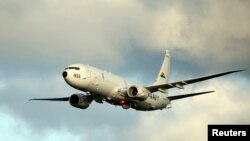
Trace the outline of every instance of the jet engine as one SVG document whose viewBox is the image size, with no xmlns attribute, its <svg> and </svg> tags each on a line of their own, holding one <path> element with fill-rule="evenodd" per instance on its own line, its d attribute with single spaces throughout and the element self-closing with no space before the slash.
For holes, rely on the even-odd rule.
<svg viewBox="0 0 250 141">
<path fill-rule="evenodd" d="M 144 100 L 147 99 L 149 93 L 150 93 L 147 89 L 135 86 L 132 86 L 128 88 L 127 93 L 128 97 L 140 100 Z"/>
<path fill-rule="evenodd" d="M 92 100 L 85 95 L 81 94 L 75 94 L 71 95 L 69 99 L 69 103 L 74 107 L 81 108 L 79 109 L 84 109 L 88 108 L 90 103 L 91 103 Z"/>
</svg>

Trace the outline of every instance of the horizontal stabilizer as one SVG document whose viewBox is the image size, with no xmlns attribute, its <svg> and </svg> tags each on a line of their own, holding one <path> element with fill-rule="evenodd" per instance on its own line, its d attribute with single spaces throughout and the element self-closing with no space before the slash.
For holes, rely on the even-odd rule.
<svg viewBox="0 0 250 141">
<path fill-rule="evenodd" d="M 31 99 L 28 101 L 36 100 L 49 101 L 69 101 L 69 97 L 64 97 L 60 98 L 39 98 Z"/>
<path fill-rule="evenodd" d="M 194 93 L 181 95 L 171 96 L 168 97 L 170 101 L 175 100 L 176 100 L 189 97 L 200 95 L 215 92 L 213 91 L 208 91 L 204 92 Z"/>
</svg>

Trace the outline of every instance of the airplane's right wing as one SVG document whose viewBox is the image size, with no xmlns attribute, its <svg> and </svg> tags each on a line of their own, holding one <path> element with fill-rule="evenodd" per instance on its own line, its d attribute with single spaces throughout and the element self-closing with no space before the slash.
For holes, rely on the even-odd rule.
<svg viewBox="0 0 250 141">
<path fill-rule="evenodd" d="M 178 88 L 183 89 L 184 87 L 182 86 L 186 85 L 202 81 L 218 77 L 229 74 L 238 72 L 243 71 L 245 70 L 237 70 L 235 71 L 231 71 L 217 74 L 203 77 L 192 79 L 181 81 L 171 83 L 156 85 L 155 85 L 144 87 L 148 90 L 153 93 L 154 92 L 161 90 L 163 90 L 177 87 Z"/>
<path fill-rule="evenodd" d="M 181 95 L 171 96 L 168 97 L 170 101 L 175 100 L 176 100 L 189 97 L 200 95 L 215 92 L 213 91 L 208 91 L 204 92 L 194 93 Z"/>
</svg>

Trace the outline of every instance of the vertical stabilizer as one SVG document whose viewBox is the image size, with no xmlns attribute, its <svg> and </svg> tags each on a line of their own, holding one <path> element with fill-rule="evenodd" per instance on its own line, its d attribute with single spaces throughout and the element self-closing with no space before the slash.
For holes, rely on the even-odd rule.
<svg viewBox="0 0 250 141">
<path fill-rule="evenodd" d="M 170 63 L 170 51 L 168 50 L 166 50 L 166 52 L 161 68 L 159 72 L 155 83 L 153 84 L 155 85 L 164 84 L 168 83 L 169 79 Z"/>
</svg>

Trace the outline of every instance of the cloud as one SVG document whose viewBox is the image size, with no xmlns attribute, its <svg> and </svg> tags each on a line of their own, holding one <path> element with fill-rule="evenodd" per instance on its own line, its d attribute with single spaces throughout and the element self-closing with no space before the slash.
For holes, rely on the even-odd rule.
<svg viewBox="0 0 250 141">
<path fill-rule="evenodd" d="M 110 140 L 161 140 L 206 140 L 206 128 L 209 123 L 240 123 L 245 124 L 249 123 L 249 107 L 248 100 L 249 71 L 243 72 L 211 81 L 186 87 L 184 91 L 170 90 L 170 94 L 187 93 L 208 90 L 217 90 L 214 94 L 173 102 L 173 108 L 165 111 L 147 112 L 139 112 L 131 109 L 126 110 L 106 104 L 97 104 L 93 102 L 89 108 L 85 110 L 76 109 L 64 102 L 55 103 L 51 102 L 28 102 L 28 98 L 39 97 L 60 97 L 79 92 L 67 85 L 61 77 L 61 72 L 68 64 L 75 63 L 89 64 L 113 72 L 131 80 L 146 84 L 153 82 L 161 64 L 163 50 L 168 49 L 172 51 L 171 81 L 186 79 L 233 69 L 246 69 L 250 67 L 249 60 L 249 27 L 250 19 L 248 10 L 249 2 L 245 1 L 229 1 L 225 2 L 211 1 L 199 1 L 187 2 L 182 0 L 172 1 L 161 1 L 153 3 L 149 1 L 118 0 L 114 1 L 110 0 L 102 1 L 95 0 L 91 1 L 31 1 L 1 0 L 0 5 L 0 61 L 1 65 L 0 76 L 0 113 L 1 127 L 2 139 L 9 140 L 73 140 L 77 141 L 86 140 L 98 140 L 106 138 Z"/>
<path fill-rule="evenodd" d="M 65 1 L 40 1 L 36 3 L 24 4 L 20 2 L 11 2 L 7 1 L 3 4 L 17 7 L 19 15 L 15 15 L 10 8 L 5 8 L 1 9 L 3 23 L 1 23 L 1 58 L 12 61 L 19 59 L 19 62 L 33 60 L 49 63 L 72 63 L 73 61 L 92 62 L 97 62 L 100 58 L 104 61 L 112 61 L 112 64 L 119 62 L 118 65 L 122 62 L 120 56 L 129 44 L 132 33 L 140 32 L 136 34 L 141 34 L 145 28 L 142 24 L 147 21 L 147 12 L 138 5 L 130 1 L 109 2 L 93 1 L 89 2 L 85 1 L 80 1 L 70 2 L 63 0 Z M 137 12 L 137 15 L 132 14 Z M 138 15 L 142 18 L 137 18 Z M 142 29 L 138 27 L 143 26 Z"/>
<path fill-rule="evenodd" d="M 1 31 L 0 35 L 1 57 L 1 62 L 7 64 L 11 62 L 17 64 L 22 64 L 29 61 L 31 64 L 35 61 L 41 64 L 49 64 L 53 65 L 62 64 L 67 65 L 73 63 L 88 63 L 109 68 L 121 67 L 125 64 L 130 52 L 133 51 L 135 46 L 152 52 L 168 49 L 175 51 L 175 57 L 182 61 L 189 62 L 191 61 L 202 68 L 210 69 L 220 71 L 239 68 L 246 69 L 250 67 L 249 61 L 249 38 L 250 32 L 249 27 L 250 19 L 248 9 L 249 2 L 245 1 L 228 1 L 224 3 L 215 1 L 196 1 L 189 3 L 181 0 L 173 2 L 169 1 L 161 1 L 157 4 L 153 4 L 148 1 L 143 2 L 127 1 L 77 1 L 73 2 L 63 1 L 29 1 L 24 3 L 12 0 L 13 1 L 2 1 L 2 6 L 0 10 L 1 15 Z"/>
<path fill-rule="evenodd" d="M 215 90 L 216 92 L 211 94 L 188 99 L 172 102 L 172 109 L 165 111 L 160 111 L 148 113 L 141 113 L 137 124 L 130 130 L 129 139 L 133 139 L 136 138 L 140 140 L 148 140 L 146 141 L 154 140 L 158 141 L 163 140 L 183 140 L 187 141 L 196 140 L 207 140 L 207 124 L 248 124 L 250 115 L 248 111 L 250 106 L 248 101 L 249 95 L 247 86 L 250 82 L 239 82 L 244 85 L 236 85 L 233 81 L 217 80 L 214 81 L 195 89 L 194 91 Z"/>
<path fill-rule="evenodd" d="M 180 3 L 176 3 L 161 10 L 155 15 L 155 23 L 152 36 L 152 46 L 158 48 L 170 48 L 179 52 L 177 57 L 183 60 L 191 60 L 202 67 L 210 66 L 214 69 L 219 68 L 224 68 L 220 66 L 222 63 L 225 69 L 240 68 L 249 68 L 249 52 L 250 54 L 249 45 L 249 40 L 250 30 L 248 24 L 250 21 L 249 12 L 247 12 L 248 2 L 229 1 L 225 3 L 214 1 L 210 1 L 207 3 L 205 2 L 201 4 L 204 9 L 199 11 L 195 14 L 187 6 Z M 232 10 L 231 7 L 235 7 Z"/>
<path fill-rule="evenodd" d="M 7 140 L 9 141 L 14 140 L 25 141 L 29 140 L 46 141 L 44 140 L 50 141 L 59 140 L 64 141 L 69 140 L 78 141 L 80 137 L 68 131 L 70 130 L 63 127 L 59 129 L 52 129 L 40 130 L 39 132 L 33 129 L 29 122 L 24 121 L 16 117 L 15 115 L 11 114 L 10 109 L 6 107 L 1 107 L 0 112 L 1 110 L 0 117 L 1 122 L 0 124 L 1 128 L 0 129 L 1 133 L 3 133 L 0 138 L 2 140 Z"/>
<path fill-rule="evenodd" d="M 28 103 L 37 109 L 32 110 L 32 114 L 37 114 L 37 116 L 33 115 L 29 115 L 29 117 L 21 118 L 18 112 L 5 106 L 1 106 L 1 112 L 0 117 L 1 121 L 1 132 L 8 133 L 1 137 L 11 140 L 16 139 L 25 140 L 29 139 L 46 140 L 65 140 L 69 139 L 79 141 L 87 139 L 90 140 L 98 140 L 104 137 L 110 140 L 115 140 L 119 138 L 122 140 L 128 140 L 137 139 L 149 141 L 152 140 L 161 140 L 165 139 L 172 140 L 192 140 L 197 139 L 202 140 L 206 140 L 207 126 L 209 124 L 245 124 L 249 123 L 249 103 L 247 100 L 249 96 L 247 87 L 250 83 L 244 80 L 239 82 L 240 85 L 235 85 L 233 78 L 227 80 L 223 79 L 210 82 L 192 90 L 193 91 L 216 90 L 216 92 L 211 94 L 183 100 L 172 102 L 172 109 L 152 112 L 137 112 L 135 111 L 118 109 L 112 106 L 98 105 L 92 104 L 90 109 L 84 110 L 78 110 L 71 107 L 68 108 L 58 103 L 52 105 L 49 103 L 45 104 L 41 103 Z M 57 125 L 48 125 L 52 122 L 57 122 Z M 191 89 L 187 88 L 184 93 L 191 91 Z M 27 110 L 31 110 L 30 108 L 24 108 Z M 54 112 L 48 112 L 49 109 Z M 13 136 L 14 133 L 18 136 Z M 39 106 L 42 105 L 44 109 Z M 172 95 L 175 93 L 169 93 Z"/>
</svg>

